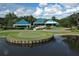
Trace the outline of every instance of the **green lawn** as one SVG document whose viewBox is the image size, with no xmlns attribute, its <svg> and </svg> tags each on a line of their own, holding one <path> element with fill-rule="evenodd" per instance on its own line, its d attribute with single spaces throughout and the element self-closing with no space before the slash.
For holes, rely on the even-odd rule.
<svg viewBox="0 0 79 59">
<path fill-rule="evenodd" d="M 53 32 L 53 30 L 49 31 L 48 29 L 48 31 L 36 30 L 37 31 L 29 30 L 3 30 L 5 31 L 0 31 L 0 36 L 5 36 L 10 39 L 19 40 L 35 40 L 46 39 L 53 36 L 54 35 L 79 35 L 79 30 L 68 30 L 68 32 L 66 31 L 63 32 L 61 29 L 62 32 L 58 31 L 60 32 Z"/>
<path fill-rule="evenodd" d="M 52 32 L 40 31 L 29 31 L 31 30 L 27 31 L 25 30 L 21 31 L 19 30 L 17 31 L 4 31 L 0 32 L 0 36 L 5 36 L 10 39 L 25 40 L 35 40 L 46 39 L 54 35 L 53 34 Z"/>
</svg>

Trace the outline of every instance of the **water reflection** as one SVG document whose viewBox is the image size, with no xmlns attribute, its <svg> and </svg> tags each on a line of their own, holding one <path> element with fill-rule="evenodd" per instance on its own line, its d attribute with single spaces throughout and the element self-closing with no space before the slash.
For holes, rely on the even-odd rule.
<svg viewBox="0 0 79 59">
<path fill-rule="evenodd" d="M 4 56 L 8 55 L 9 51 L 7 46 L 4 45 L 6 45 L 5 40 L 6 39 L 1 38 L 0 41 L 0 55 L 6 55 Z"/>
<path fill-rule="evenodd" d="M 53 38 L 52 37 L 49 41 L 40 43 L 30 44 L 15 44 L 7 42 L 5 42 L 9 45 L 22 47 L 27 47 L 32 48 L 42 46 L 48 44 L 52 41 L 54 42 L 56 40 Z"/>
<path fill-rule="evenodd" d="M 79 36 L 77 35 L 67 35 L 62 37 L 64 37 L 64 42 L 66 42 L 68 44 L 69 48 L 78 52 L 79 52 Z"/>
<path fill-rule="evenodd" d="M 4 54 L 5 56 L 8 55 L 8 50 L 4 50 Z"/>
<path fill-rule="evenodd" d="M 0 39 L 0 55 L 4 55 L 5 57 L 5 55 L 14 56 L 73 56 L 71 55 L 76 56 L 78 55 L 79 57 L 79 46 L 78 48 L 79 44 L 79 36 L 62 36 L 64 37 L 60 36 L 54 36 L 54 38 L 51 38 L 51 41 L 43 43 L 37 44 L 26 45 L 18 44 L 19 45 L 15 44 L 12 44 L 5 41 L 5 39 Z"/>
</svg>

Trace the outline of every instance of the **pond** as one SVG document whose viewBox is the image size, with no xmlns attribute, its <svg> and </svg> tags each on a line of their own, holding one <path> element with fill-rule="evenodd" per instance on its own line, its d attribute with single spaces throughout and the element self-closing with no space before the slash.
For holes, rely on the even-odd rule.
<svg viewBox="0 0 79 59">
<path fill-rule="evenodd" d="M 5 42 L 5 39 L 0 39 L 0 55 L 3 56 L 79 56 L 79 36 L 54 36 L 54 40 L 52 37 L 52 40 L 50 42 L 46 43 L 39 44 L 29 45 L 18 45 L 12 44 Z"/>
</svg>

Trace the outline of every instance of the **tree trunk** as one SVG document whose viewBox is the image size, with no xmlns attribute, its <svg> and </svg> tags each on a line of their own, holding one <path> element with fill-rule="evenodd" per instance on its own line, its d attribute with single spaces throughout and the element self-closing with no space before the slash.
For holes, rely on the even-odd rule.
<svg viewBox="0 0 79 59">
<path fill-rule="evenodd" d="M 79 22 L 77 25 L 77 29 L 79 29 Z"/>
<path fill-rule="evenodd" d="M 76 20 L 77 24 L 77 29 L 79 29 L 79 16 Z"/>
</svg>

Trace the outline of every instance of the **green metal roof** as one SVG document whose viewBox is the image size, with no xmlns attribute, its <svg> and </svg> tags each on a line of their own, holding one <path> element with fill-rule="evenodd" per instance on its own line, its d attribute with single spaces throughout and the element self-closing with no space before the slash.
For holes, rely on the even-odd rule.
<svg viewBox="0 0 79 59">
<path fill-rule="evenodd" d="M 15 23 L 16 24 L 31 24 L 29 22 L 24 20 L 24 19 L 21 20 Z"/>
<path fill-rule="evenodd" d="M 45 20 L 40 18 L 38 19 L 33 23 L 36 24 L 44 24 L 45 22 Z"/>
</svg>

